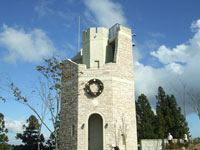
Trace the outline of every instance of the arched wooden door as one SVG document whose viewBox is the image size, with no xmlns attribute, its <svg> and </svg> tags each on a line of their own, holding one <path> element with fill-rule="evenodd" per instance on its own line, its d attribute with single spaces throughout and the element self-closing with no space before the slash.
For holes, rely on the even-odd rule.
<svg viewBox="0 0 200 150">
<path fill-rule="evenodd" d="M 89 127 L 88 125 L 88 150 L 103 150 L 103 121 L 102 117 L 98 114 L 92 114 L 89 118 L 88 123 Z"/>
</svg>

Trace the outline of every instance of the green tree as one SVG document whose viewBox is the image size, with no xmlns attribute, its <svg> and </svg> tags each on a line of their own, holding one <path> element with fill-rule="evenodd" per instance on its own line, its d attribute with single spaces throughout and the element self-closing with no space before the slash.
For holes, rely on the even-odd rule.
<svg viewBox="0 0 200 150">
<path fill-rule="evenodd" d="M 147 98 L 144 94 L 141 94 L 136 102 L 136 109 L 137 127 L 138 139 L 149 139 L 156 138 L 155 129 L 155 117 L 154 112 L 153 112 L 151 107 Z"/>
<path fill-rule="evenodd" d="M 33 115 L 32 115 L 26 120 L 28 121 L 26 121 L 28 125 L 23 125 L 23 130 L 24 128 L 23 134 L 19 133 L 17 133 L 16 137 L 17 139 L 21 139 L 24 144 L 25 148 L 28 150 L 34 150 L 38 149 L 38 143 L 40 144 L 40 148 L 43 149 L 44 145 L 43 144 L 45 140 L 44 141 L 44 137 L 41 133 L 38 137 L 38 133 L 40 133 L 39 128 L 40 130 L 40 125 L 37 118 Z"/>
<path fill-rule="evenodd" d="M 62 63 L 59 62 L 56 57 L 53 57 L 49 59 L 44 59 L 45 63 L 45 65 L 41 66 L 37 66 L 37 71 L 41 73 L 42 77 L 38 80 L 39 82 L 40 88 L 35 91 L 34 89 L 31 93 L 35 92 L 33 93 L 36 94 L 32 97 L 35 97 L 37 93 L 40 96 L 41 100 L 41 105 L 43 109 L 41 114 L 38 112 L 36 108 L 31 105 L 30 101 L 30 97 L 28 98 L 24 96 L 23 95 L 21 89 L 18 87 L 12 82 L 10 83 L 9 88 L 13 94 L 14 97 L 16 101 L 22 104 L 23 104 L 33 111 L 37 117 L 40 121 L 41 122 L 39 130 L 41 133 L 42 125 L 46 127 L 49 132 L 54 135 L 53 136 L 55 141 L 55 149 L 58 150 L 58 136 L 57 123 L 59 119 L 60 108 L 61 100 L 61 87 L 62 89 L 61 82 L 61 78 L 66 80 L 67 79 L 71 76 L 73 76 L 73 74 L 69 74 L 65 75 L 62 74 Z M 49 110 L 51 116 L 50 120 L 52 121 L 53 129 L 52 129 L 46 124 L 45 119 L 46 111 Z M 6 102 L 7 99 L 10 99 L 2 96 L 0 96 L 0 100 Z M 38 150 L 40 150 L 39 146 L 38 145 Z"/>
<path fill-rule="evenodd" d="M 6 134 L 8 133 L 8 131 L 5 127 L 4 115 L 1 113 L 0 114 L 0 150 L 12 150 L 12 148 L 8 143 L 7 145 L 8 139 L 8 138 Z"/>
<path fill-rule="evenodd" d="M 156 114 L 155 119 L 156 117 L 155 128 L 155 133 L 157 133 L 157 138 L 165 138 L 166 137 L 165 130 L 165 119 L 163 115 L 162 114 L 161 110 L 160 109 L 156 109 Z"/>
<path fill-rule="evenodd" d="M 56 143 L 55 136 L 55 132 L 54 134 L 55 130 L 53 133 L 51 133 L 49 138 L 46 143 L 47 145 L 47 150 L 51 150 L 56 148 L 56 144 L 55 141 Z M 57 139 L 58 145 L 57 145 L 59 149 L 59 137 L 60 123 L 60 113 L 58 119 L 56 123 L 56 130 L 58 139 L 57 137 Z"/>
<path fill-rule="evenodd" d="M 4 144 L 8 142 L 8 136 L 7 138 L 6 134 L 8 131 L 5 127 L 4 115 L 1 113 L 0 114 L 0 144 Z"/>
<path fill-rule="evenodd" d="M 166 95 L 164 89 L 161 87 L 158 88 L 158 93 L 156 97 L 157 101 L 156 110 L 157 116 L 156 129 L 159 136 L 159 138 L 166 138 L 168 132 L 170 132 L 173 136 L 175 138 L 179 138 L 183 136 L 183 134 L 189 134 L 189 130 L 188 125 L 184 116 L 181 112 L 181 108 L 179 107 L 178 106 L 175 97 L 172 95 Z"/>
</svg>

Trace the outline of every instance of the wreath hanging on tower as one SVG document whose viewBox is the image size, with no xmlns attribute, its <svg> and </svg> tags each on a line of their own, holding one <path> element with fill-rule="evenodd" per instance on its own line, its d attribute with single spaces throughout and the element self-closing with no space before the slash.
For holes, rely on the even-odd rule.
<svg viewBox="0 0 200 150">
<path fill-rule="evenodd" d="M 86 93 L 93 97 L 95 97 L 99 96 L 102 92 L 104 88 L 102 81 L 98 79 L 92 79 L 90 80 L 86 83 L 85 88 Z M 97 91 L 93 91 L 91 90 L 91 86 L 92 84 L 96 84 L 96 85 L 98 89 Z"/>
</svg>

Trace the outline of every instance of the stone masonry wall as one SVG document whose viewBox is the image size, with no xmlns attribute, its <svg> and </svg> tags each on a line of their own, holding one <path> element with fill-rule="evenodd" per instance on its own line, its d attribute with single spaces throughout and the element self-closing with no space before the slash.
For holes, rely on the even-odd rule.
<svg viewBox="0 0 200 150">
<path fill-rule="evenodd" d="M 165 150 L 166 144 L 168 144 L 168 140 L 166 139 L 142 139 L 140 144 L 141 150 Z M 181 139 L 173 139 L 173 143 L 183 143 L 185 142 Z"/>
<path fill-rule="evenodd" d="M 131 30 L 128 29 L 122 26 L 121 25 L 116 38 L 116 52 L 115 50 L 116 63 L 109 63 L 105 64 L 103 68 L 87 69 L 85 64 L 76 64 L 68 60 L 63 62 L 64 66 L 64 71 L 63 82 L 61 116 L 61 125 L 60 132 L 61 150 L 88 150 L 88 120 L 91 114 L 98 113 L 103 119 L 103 138 L 104 146 L 103 150 L 110 150 L 110 144 L 116 144 L 120 146 L 120 150 L 137 150 L 137 144 L 135 103 L 134 86 L 133 63 Z M 104 89 L 101 95 L 95 98 L 91 97 L 86 93 L 84 89 L 86 83 L 90 80 L 95 78 L 102 81 L 104 85 Z M 72 128 L 73 124 L 75 127 L 75 133 L 72 137 Z M 127 137 L 125 141 L 122 135 L 123 134 Z"/>
<path fill-rule="evenodd" d="M 78 120 L 77 116 L 78 112 L 78 100 L 77 102 L 78 96 L 78 66 L 75 64 L 67 60 L 63 62 L 64 66 L 63 67 L 62 86 L 61 95 L 62 99 L 61 103 L 61 107 L 60 120 L 61 120 L 60 125 L 60 149 L 63 150 L 77 150 L 77 130 L 74 130 L 74 135 L 72 135 L 73 129 L 72 125 L 76 125 L 73 127 L 77 128 L 76 127 Z"/>
</svg>

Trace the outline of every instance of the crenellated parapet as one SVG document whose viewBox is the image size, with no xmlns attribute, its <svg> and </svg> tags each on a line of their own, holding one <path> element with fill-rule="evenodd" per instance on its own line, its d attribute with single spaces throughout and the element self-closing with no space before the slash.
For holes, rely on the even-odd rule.
<svg viewBox="0 0 200 150">
<path fill-rule="evenodd" d="M 101 40 L 103 39 L 108 40 L 108 38 L 109 30 L 107 28 L 103 27 L 97 27 L 99 28 L 92 27 L 94 28 L 90 28 L 83 32 L 83 43 L 87 42 L 91 40 Z"/>
<path fill-rule="evenodd" d="M 104 65 L 106 61 L 106 53 L 108 42 L 108 36 L 109 30 L 103 27 L 98 27 L 100 28 L 90 28 L 83 33 L 83 64 L 86 64 L 87 68 L 102 68 Z"/>
</svg>

